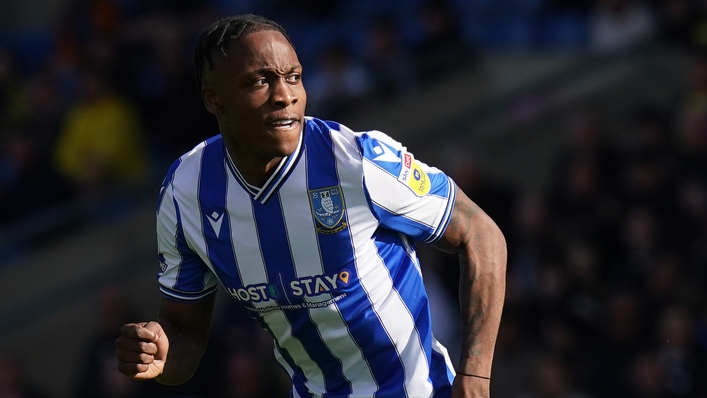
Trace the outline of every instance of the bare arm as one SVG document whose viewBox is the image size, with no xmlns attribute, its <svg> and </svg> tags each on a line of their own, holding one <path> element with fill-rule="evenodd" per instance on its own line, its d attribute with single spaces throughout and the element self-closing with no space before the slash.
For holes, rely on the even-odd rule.
<svg viewBox="0 0 707 398">
<path fill-rule="evenodd" d="M 460 301 L 462 325 L 462 343 L 460 359 L 457 372 L 482 377 L 458 376 L 455 380 L 453 397 L 489 397 L 489 380 L 483 377 L 490 377 L 494 350 L 501 317 L 505 293 L 505 276 L 507 256 L 505 238 L 495 222 L 462 192 L 458 189 L 454 211 L 449 225 L 442 238 L 436 245 L 439 249 L 459 254 L 461 267 L 460 280 Z"/>
<path fill-rule="evenodd" d="M 208 341 L 211 318 L 215 300 L 215 294 L 195 303 L 184 303 L 162 298 L 157 320 L 162 326 L 170 341 L 169 355 L 162 374 L 155 379 L 159 382 L 165 384 L 180 384 L 185 382 L 193 376 L 206 349 Z"/>
<path fill-rule="evenodd" d="M 154 321 L 123 325 L 120 336 L 116 341 L 118 362 L 118 367 L 121 372 L 136 379 L 148 379 L 155 378 L 158 382 L 171 385 L 184 383 L 193 376 L 206 349 L 215 297 L 215 295 L 194 303 L 185 303 L 162 298 L 157 319 Z"/>
</svg>

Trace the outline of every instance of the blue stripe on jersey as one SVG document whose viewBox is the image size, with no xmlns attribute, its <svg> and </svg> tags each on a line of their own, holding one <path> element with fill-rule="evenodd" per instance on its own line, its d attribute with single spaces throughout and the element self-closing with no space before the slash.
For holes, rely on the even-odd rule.
<svg viewBox="0 0 707 398">
<path fill-rule="evenodd" d="M 290 252 L 289 241 L 280 202 L 280 194 L 276 193 L 265 205 L 253 200 L 253 208 L 256 221 L 259 242 L 264 262 L 266 266 L 269 283 L 273 283 L 281 287 L 283 292 L 283 298 L 277 298 L 278 304 L 283 306 L 292 304 L 283 281 L 296 280 L 294 265 Z M 322 339 L 316 326 L 309 316 L 309 310 L 305 308 L 283 310 L 283 313 L 291 325 L 293 337 L 301 341 L 302 345 L 307 348 L 307 352 L 323 373 L 327 393 L 324 397 L 330 396 L 329 394 L 351 394 L 351 386 L 349 381 L 344 378 L 342 365 L 341 361 L 332 354 Z M 303 374 L 299 371 L 296 375 L 303 378 Z"/>
<path fill-rule="evenodd" d="M 165 177 L 162 182 L 159 193 L 157 205 L 157 209 L 159 209 L 161 205 L 166 190 L 168 186 L 170 186 L 174 178 L 174 174 L 176 170 L 181 163 L 181 157 L 174 161 L 171 165 Z"/>
<path fill-rule="evenodd" d="M 425 350 L 428 364 L 430 364 L 431 324 L 430 319 L 429 304 L 422 278 L 415 264 L 406 251 L 401 251 L 398 247 L 405 247 L 406 243 L 397 232 L 384 229 L 378 229 L 373 237 L 379 254 L 384 260 L 393 281 L 393 288 L 398 292 L 406 307 L 411 314 L 411 318 L 415 320 L 415 325 L 422 343 L 422 347 L 427 347 Z"/>
<path fill-rule="evenodd" d="M 272 337 L 275 348 L 292 369 L 294 373 L 293 384 L 293 388 L 297 389 L 298 393 L 301 397 L 305 397 L 309 394 L 305 384 L 307 379 L 302 370 L 299 366 L 297 366 L 294 360 L 288 352 L 280 346 L 278 341 L 275 337 L 275 335 L 269 325 L 261 318 L 260 322 L 262 326 L 270 335 Z M 294 383 L 296 377 L 299 382 L 298 383 Z M 280 366 L 287 372 L 281 364 Z"/>
<path fill-rule="evenodd" d="M 356 141 L 364 157 L 365 157 L 373 161 L 376 165 L 385 170 L 390 174 L 397 177 L 400 174 L 402 167 L 399 150 L 371 137 L 368 133 L 363 133 Z"/>
<path fill-rule="evenodd" d="M 199 179 L 198 196 L 202 222 L 201 226 L 205 239 L 205 243 L 208 257 L 215 269 L 219 270 L 218 274 L 221 281 L 225 286 L 238 286 L 242 285 L 231 240 L 231 228 L 228 211 L 226 209 L 226 197 L 228 190 L 228 180 L 227 167 L 225 161 L 225 149 L 222 138 L 217 141 L 211 142 L 204 148 L 202 157 L 201 174 Z"/>
<path fill-rule="evenodd" d="M 454 376 L 448 367 L 443 354 L 432 349 L 431 317 L 429 303 L 425 290 L 423 279 L 419 271 L 406 268 L 415 267 L 414 260 L 408 256 L 408 253 L 394 250 L 397 245 L 402 246 L 406 244 L 398 233 L 380 228 L 375 235 L 376 245 L 380 254 L 386 261 L 386 265 L 393 279 L 394 288 L 400 295 L 415 320 L 415 327 L 418 332 L 430 369 L 430 378 L 435 390 L 435 396 L 449 396 L 451 392 L 451 386 Z"/>
<path fill-rule="evenodd" d="M 438 227 L 434 232 L 424 243 L 433 243 L 437 241 L 441 238 L 447 227 L 452 217 L 453 212 L 456 202 L 456 198 L 457 190 L 456 185 L 452 179 L 445 176 L 447 182 L 446 186 L 448 191 L 447 195 L 449 198 L 444 215 Z"/>
<path fill-rule="evenodd" d="M 447 365 L 444 355 L 436 350 L 432 349 L 431 354 L 430 378 L 433 384 L 435 393 L 434 396 L 447 397 L 451 396 L 451 386 L 453 382 L 454 376 L 451 369 Z"/>
<path fill-rule="evenodd" d="M 176 199 L 172 198 L 175 207 L 177 232 L 176 230 L 176 246 L 182 258 L 179 267 L 180 272 L 174 285 L 171 289 L 167 287 L 160 285 L 160 292 L 164 295 L 173 299 L 181 300 L 180 295 L 184 299 L 200 299 L 215 293 L 216 287 L 203 292 L 205 275 L 208 269 L 200 258 L 191 249 L 186 242 L 184 231 L 182 225 L 180 209 Z M 164 189 L 171 189 L 170 186 Z M 188 292 L 199 292 L 197 293 L 190 293 Z"/>
<path fill-rule="evenodd" d="M 432 232 L 432 226 L 428 225 L 424 225 L 418 221 L 408 220 L 393 212 L 389 209 L 383 207 L 376 203 L 371 201 L 369 195 L 366 195 L 371 209 L 380 223 L 387 226 L 387 227 L 405 234 L 413 238 L 417 238 L 421 236 L 429 236 Z"/>
<path fill-rule="evenodd" d="M 356 257 L 353 252 L 353 244 L 349 229 L 347 228 L 335 234 L 318 234 L 318 242 L 326 273 L 335 273 L 346 269 L 350 274 L 348 287 L 344 291 L 351 295 L 366 295 L 363 299 L 352 297 L 335 303 L 344 318 L 349 334 L 360 349 L 379 387 L 376 397 L 398 397 L 405 396 L 405 371 L 392 341 L 375 311 L 367 294 L 358 282 L 358 272 L 351 260 Z M 338 185 L 339 181 L 336 172 L 336 166 L 330 134 L 336 133 L 321 130 L 320 126 L 316 126 L 317 132 L 310 135 L 306 149 L 308 159 L 316 159 L 316 162 L 308 162 L 308 190 Z M 364 322 L 359 318 L 365 314 L 374 314 Z M 365 307 L 355 306 L 355 303 L 368 303 Z M 348 214 L 344 213 L 344 219 L 349 223 Z M 388 384 L 381 385 L 381 380 Z"/>
</svg>

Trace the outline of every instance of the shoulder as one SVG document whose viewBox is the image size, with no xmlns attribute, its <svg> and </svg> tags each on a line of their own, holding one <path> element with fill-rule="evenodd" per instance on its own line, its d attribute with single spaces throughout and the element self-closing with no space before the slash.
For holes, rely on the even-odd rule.
<svg viewBox="0 0 707 398">
<path fill-rule="evenodd" d="M 198 144 L 188 152 L 177 159 L 172 163 L 162 183 L 162 189 L 169 185 L 186 183 L 197 178 L 204 163 L 207 159 L 223 160 L 223 143 L 220 135 L 216 135 Z"/>
<path fill-rule="evenodd" d="M 322 137 L 336 143 L 354 145 L 362 155 L 369 152 L 372 153 L 374 157 L 380 155 L 380 152 L 371 152 L 371 151 L 381 151 L 386 150 L 379 148 L 381 143 L 385 144 L 387 148 L 391 148 L 395 151 L 404 151 L 405 147 L 397 141 L 381 131 L 373 130 L 356 131 L 343 124 L 335 121 L 318 119 L 311 117 L 307 117 L 307 131 L 313 138 Z"/>
<path fill-rule="evenodd" d="M 311 117 L 306 117 L 306 141 L 308 145 L 312 145 L 323 150 L 325 146 L 335 152 L 343 151 L 352 155 L 360 155 L 359 147 L 356 142 L 356 136 L 359 134 L 342 124 L 331 120 L 323 120 Z"/>
<path fill-rule="evenodd" d="M 305 117 L 307 125 L 307 131 L 312 134 L 319 135 L 324 135 L 328 136 L 332 134 L 353 134 L 353 131 L 339 122 L 328 120 L 324 120 L 313 117 L 309 116 Z"/>
</svg>

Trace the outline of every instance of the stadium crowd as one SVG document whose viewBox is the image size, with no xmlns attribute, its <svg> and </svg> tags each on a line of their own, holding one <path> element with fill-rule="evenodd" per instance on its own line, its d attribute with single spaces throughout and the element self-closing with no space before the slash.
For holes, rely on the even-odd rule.
<svg viewBox="0 0 707 398">
<path fill-rule="evenodd" d="M 630 145 L 615 142 L 602 115 L 586 108 L 567 118 L 567 146 L 555 159 L 552 178 L 545 192 L 530 192 L 487 178 L 471 158 L 448 170 L 465 192 L 496 220 L 508 239 L 509 255 L 507 300 L 494 363 L 492 390 L 495 398 L 707 398 L 707 297 L 702 287 L 707 281 L 707 56 L 707 2 L 694 0 L 547 0 L 363 1 L 91 0 L 72 0 L 45 39 L 2 32 L 0 54 L 0 231 L 41 209 L 78 198 L 104 198 L 106 193 L 153 184 L 174 158 L 217 131 L 214 118 L 203 109 L 193 77 L 191 54 L 197 32 L 216 15 L 243 12 L 261 13 L 282 23 L 290 34 L 307 72 L 304 79 L 309 95 L 308 114 L 345 121 L 354 111 L 361 112 L 370 101 L 390 101 L 445 78 L 462 64 L 471 69 L 487 49 L 521 48 L 611 52 L 662 40 L 693 54 L 689 83 L 671 107 L 644 107 L 624 117 L 634 128 Z M 101 330 L 77 373 L 75 397 L 285 397 L 289 383 L 272 358 L 269 339 L 250 319 L 220 316 L 206 357 L 194 380 L 179 388 L 132 382 L 116 372 L 114 362 L 115 331 L 132 316 L 120 291 L 105 289 L 99 300 Z M 455 351 L 457 259 L 422 249 L 430 293 L 439 304 L 437 336 Z M 0 396 L 52 398 L 51 392 L 30 392 L 11 357 L 0 359 Z"/>
</svg>

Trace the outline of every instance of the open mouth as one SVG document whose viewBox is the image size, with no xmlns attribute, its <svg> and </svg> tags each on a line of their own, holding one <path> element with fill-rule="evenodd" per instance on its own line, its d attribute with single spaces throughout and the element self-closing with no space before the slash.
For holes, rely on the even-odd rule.
<svg viewBox="0 0 707 398">
<path fill-rule="evenodd" d="M 293 118 L 288 118 L 286 119 L 279 119 L 275 121 L 270 123 L 270 125 L 274 127 L 276 129 L 288 129 L 294 127 L 298 120 Z"/>
</svg>

